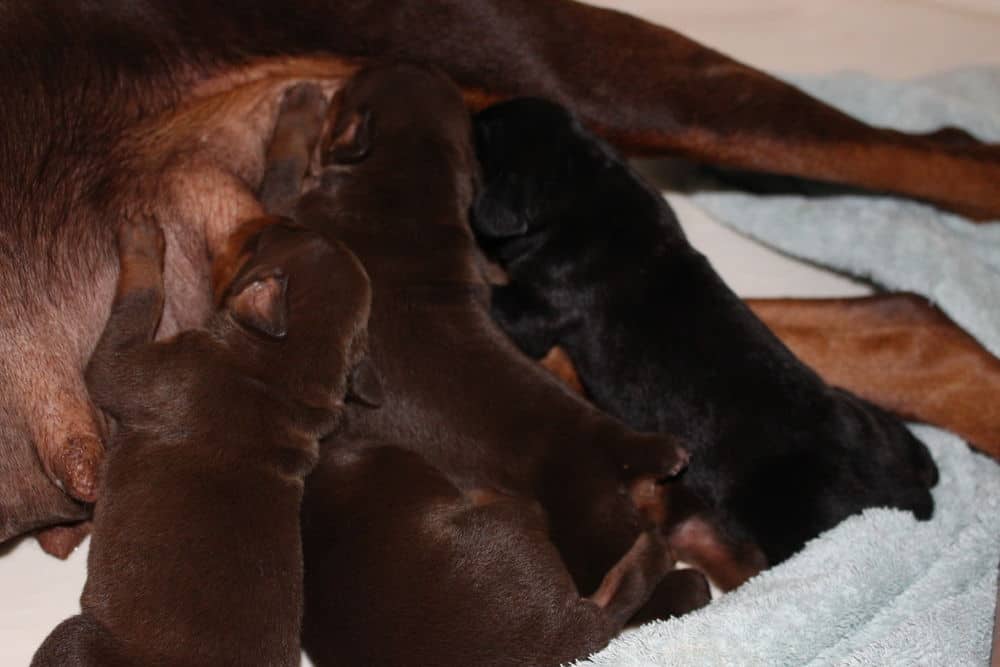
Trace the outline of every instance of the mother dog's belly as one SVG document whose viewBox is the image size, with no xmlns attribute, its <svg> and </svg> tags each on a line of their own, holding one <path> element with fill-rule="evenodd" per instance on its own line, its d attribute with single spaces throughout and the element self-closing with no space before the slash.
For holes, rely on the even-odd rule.
<svg viewBox="0 0 1000 667">
<path fill-rule="evenodd" d="M 8 281 L 3 302 L 18 305 L 16 314 L 8 307 L 0 332 L 0 379 L 7 388 L 0 400 L 0 543 L 25 531 L 86 516 L 90 510 L 71 501 L 64 490 L 79 499 L 92 500 L 97 496 L 96 470 L 103 451 L 103 419 L 90 402 L 82 376 L 108 315 L 117 274 L 114 232 L 122 220 L 137 216 L 154 216 L 166 234 L 165 277 L 166 303 L 157 338 L 200 325 L 212 312 L 210 260 L 241 221 L 263 214 L 254 192 L 262 176 L 265 155 L 285 90 L 301 82 L 315 81 L 330 97 L 360 64 L 326 57 L 266 59 L 192 84 L 177 107 L 130 126 L 96 168 L 107 169 L 109 196 L 99 203 L 80 195 L 67 212 L 76 218 L 71 236 L 58 230 L 38 244 L 15 238 L 23 264 L 35 267 L 35 280 Z"/>
<path fill-rule="evenodd" d="M 136 127 L 122 142 L 124 153 L 134 155 L 137 191 L 126 192 L 121 208 L 126 215 L 152 214 L 162 223 L 167 235 L 166 274 L 167 305 L 159 337 L 200 324 L 211 310 L 209 262 L 238 224 L 263 213 L 254 193 L 262 177 L 266 150 L 273 131 L 282 97 L 287 89 L 302 82 L 315 82 L 330 98 L 360 64 L 333 58 L 283 58 L 261 62 L 199 83 L 183 106 Z"/>
</svg>

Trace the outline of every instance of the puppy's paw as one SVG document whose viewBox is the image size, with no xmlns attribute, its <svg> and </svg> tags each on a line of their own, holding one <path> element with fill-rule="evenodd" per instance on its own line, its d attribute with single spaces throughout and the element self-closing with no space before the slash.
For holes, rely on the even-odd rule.
<svg viewBox="0 0 1000 667">
<path fill-rule="evenodd" d="M 690 461 L 690 453 L 680 445 L 680 440 L 672 436 L 659 434 L 637 434 L 620 444 L 616 453 L 623 473 L 627 479 L 635 479 L 641 477 L 651 477 L 656 481 L 661 482 L 677 476 L 687 467 Z"/>
<path fill-rule="evenodd" d="M 163 262 L 166 243 L 163 230 L 153 219 L 144 216 L 124 221 L 119 229 L 118 244 L 120 271 L 117 292 L 119 298 L 130 292 L 145 290 L 162 291 Z"/>
<path fill-rule="evenodd" d="M 327 100 L 321 88 L 314 83 L 299 83 L 286 91 L 281 103 L 269 152 L 269 165 L 280 159 L 296 159 L 303 162 L 300 166 L 304 168 L 314 148 L 322 135 L 328 104 Z"/>
<path fill-rule="evenodd" d="M 318 85 L 306 82 L 295 85 L 286 90 L 279 109 L 279 123 L 284 121 L 297 124 L 303 130 L 310 131 L 314 137 L 318 138 L 327 109 L 327 100 L 322 90 Z"/>
<path fill-rule="evenodd" d="M 664 576 L 674 568 L 675 562 L 664 537 L 658 530 L 650 530 L 640 534 L 631 548 L 613 568 L 608 572 L 597 591 L 589 599 L 602 608 L 615 623 L 623 625 L 644 605 Z"/>
<path fill-rule="evenodd" d="M 141 259 L 154 262 L 158 266 L 162 266 L 162 262 L 166 244 L 162 228 L 151 217 L 143 216 L 123 220 L 118 233 L 118 243 L 119 257 L 123 264 Z"/>
<path fill-rule="evenodd" d="M 685 568 L 670 571 L 662 579 L 650 598 L 637 614 L 630 619 L 628 624 L 633 627 L 656 620 L 664 620 L 685 614 L 703 607 L 710 603 L 712 598 L 709 584 L 706 576 L 696 569 Z"/>
</svg>

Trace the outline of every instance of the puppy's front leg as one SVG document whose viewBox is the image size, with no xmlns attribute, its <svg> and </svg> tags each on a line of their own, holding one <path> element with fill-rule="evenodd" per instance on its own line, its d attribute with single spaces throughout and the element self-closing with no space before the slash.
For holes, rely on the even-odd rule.
<svg viewBox="0 0 1000 667">
<path fill-rule="evenodd" d="M 706 576 L 696 569 L 686 568 L 673 570 L 666 574 L 649 599 L 636 614 L 629 619 L 628 625 L 634 627 L 653 621 L 677 617 L 703 607 L 710 603 L 712 599 L 710 587 Z"/>
<path fill-rule="evenodd" d="M 288 90 L 282 102 L 273 136 L 267 152 L 264 175 L 257 195 L 269 215 L 288 214 L 301 194 L 303 180 L 309 168 L 312 155 L 322 132 L 327 103 L 322 91 L 316 84 L 302 83 Z"/>
<path fill-rule="evenodd" d="M 591 601 L 601 607 L 617 627 L 622 627 L 646 602 L 652 595 L 656 587 L 663 578 L 674 566 L 674 560 L 668 549 L 665 538 L 655 528 L 641 534 L 631 548 L 613 568 L 608 572 L 597 591 L 590 597 Z"/>
<path fill-rule="evenodd" d="M 118 248 L 120 267 L 116 292 L 108 321 L 87 367 L 86 374 L 87 386 L 95 403 L 103 409 L 111 407 L 115 393 L 119 391 L 121 374 L 128 372 L 126 359 L 122 356 L 125 351 L 152 341 L 162 314 L 164 301 L 163 264 L 165 242 L 162 230 L 153 219 L 142 218 L 123 222 L 118 235 Z"/>
</svg>

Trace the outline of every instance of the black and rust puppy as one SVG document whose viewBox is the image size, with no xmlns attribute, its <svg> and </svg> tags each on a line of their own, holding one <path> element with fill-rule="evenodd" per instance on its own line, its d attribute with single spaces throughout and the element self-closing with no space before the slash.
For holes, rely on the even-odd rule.
<svg viewBox="0 0 1000 667">
<path fill-rule="evenodd" d="M 188 331 L 162 343 L 151 342 L 163 307 L 162 234 L 152 221 L 125 224 L 119 236 L 121 271 L 111 316 L 86 373 L 93 399 L 112 420 L 112 436 L 102 471 L 102 496 L 95 509 L 87 582 L 81 599 L 82 613 L 58 625 L 35 655 L 34 665 L 299 665 L 302 603 L 302 559 L 299 517 L 304 478 L 319 459 L 319 439 L 331 433 L 340 420 L 352 370 L 362 366 L 371 288 L 359 261 L 345 248 L 288 222 L 269 225 L 248 240 L 242 266 L 232 268 L 223 307 L 202 330 Z"/>
<path fill-rule="evenodd" d="M 461 492 L 416 452 L 364 441 L 334 448 L 307 483 L 303 536 L 307 549 L 306 592 L 308 601 L 303 642 L 316 665 L 420 666 L 473 665 L 480 667 L 561 665 L 604 647 L 649 597 L 651 591 L 674 564 L 660 530 L 645 531 L 589 598 L 582 598 L 548 535 L 545 514 L 537 503 L 483 489 Z"/>
<path fill-rule="evenodd" d="M 668 489 L 668 510 L 677 526 L 671 540 L 681 558 L 697 562 L 726 587 L 734 586 L 761 567 L 787 558 L 809 539 L 868 506 L 892 506 L 910 510 L 926 520 L 934 509 L 929 489 L 937 480 L 936 468 L 927 451 L 896 418 L 844 391 L 827 385 L 782 345 L 715 273 L 708 261 L 689 244 L 663 196 L 642 181 L 611 149 L 588 133 L 563 109 L 546 101 L 525 99 L 498 105 L 479 114 L 475 121 L 477 151 L 484 170 L 484 186 L 474 208 L 473 225 L 485 249 L 508 273 L 510 283 L 493 289 L 492 315 L 525 352 L 539 358 L 556 345 L 566 350 L 593 402 L 637 429 L 680 434 L 690 442 L 693 463 L 681 483 Z"/>
<path fill-rule="evenodd" d="M 294 214 L 300 223 L 347 242 L 363 262 L 373 282 L 370 355 L 385 381 L 381 410 L 349 410 L 343 434 L 344 439 L 393 443 L 419 453 L 463 493 L 479 487 L 539 502 L 549 519 L 550 535 L 582 592 L 595 591 L 607 572 L 631 549 L 647 523 L 633 499 L 632 487 L 644 481 L 670 479 L 684 467 L 687 456 L 672 436 L 636 433 L 572 394 L 516 349 L 491 320 L 487 309 L 488 287 L 482 279 L 475 242 L 467 219 L 478 171 L 473 153 L 471 124 L 458 89 L 443 76 L 409 66 L 389 66 L 365 71 L 350 81 L 332 105 L 330 127 L 320 147 L 324 168 L 319 186 L 302 197 Z M 683 585 L 672 611 L 683 611 L 707 602 L 703 581 Z M 305 544 L 307 570 L 324 566 Z M 371 636 L 377 642 L 383 628 L 374 627 Z M 312 501 L 304 510 L 308 521 Z"/>
</svg>

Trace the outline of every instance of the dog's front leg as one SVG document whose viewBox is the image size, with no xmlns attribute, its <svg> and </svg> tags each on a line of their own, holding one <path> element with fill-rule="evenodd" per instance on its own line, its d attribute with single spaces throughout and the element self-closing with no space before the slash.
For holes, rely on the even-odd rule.
<svg viewBox="0 0 1000 667">
<path fill-rule="evenodd" d="M 302 83 L 286 91 L 278 115 L 273 135 L 267 150 L 264 173 L 257 194 L 265 212 L 271 215 L 288 215 L 301 194 L 303 181 L 309 169 L 313 152 L 322 132 L 327 105 L 326 99 L 320 86 L 309 83 Z"/>
<path fill-rule="evenodd" d="M 162 314 L 164 301 L 163 258 L 165 243 L 163 232 L 157 223 L 147 217 L 123 222 L 118 235 L 118 246 L 120 266 L 116 292 L 106 327 L 87 366 L 86 377 L 89 392 L 96 405 L 104 410 L 115 411 L 116 396 L 131 383 L 127 381 L 130 370 L 126 353 L 129 349 L 153 341 Z"/>
</svg>

